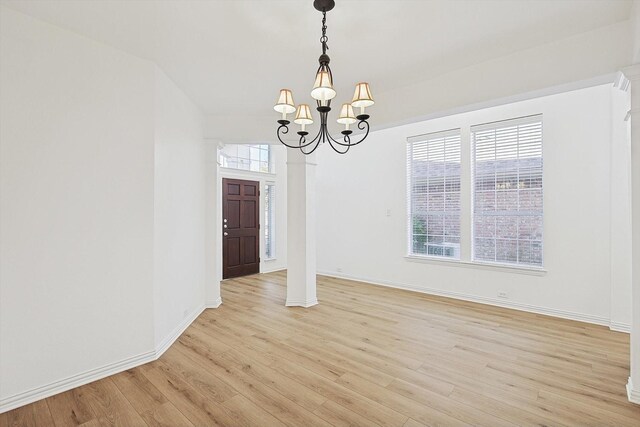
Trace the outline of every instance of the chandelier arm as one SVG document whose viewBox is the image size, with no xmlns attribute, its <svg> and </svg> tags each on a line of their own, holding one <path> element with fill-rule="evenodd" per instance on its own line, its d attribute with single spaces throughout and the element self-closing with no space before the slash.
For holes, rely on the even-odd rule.
<svg viewBox="0 0 640 427">
<path fill-rule="evenodd" d="M 346 154 L 349 150 L 351 146 L 350 145 L 342 144 L 330 137 L 328 140 L 330 145 L 333 150 L 339 154 Z M 345 151 L 341 151 L 336 147 L 338 146 L 334 146 L 334 142 L 335 142 L 341 146 L 345 146 L 347 147 L 343 150 Z"/>
<path fill-rule="evenodd" d="M 302 148 L 300 149 L 303 154 L 306 155 L 308 155 L 312 154 L 319 146 L 320 144 L 319 140 L 313 147 L 310 151 L 306 151 L 303 149 Z"/>
<path fill-rule="evenodd" d="M 333 150 L 339 154 L 346 154 L 350 147 L 350 145 L 342 143 L 333 138 L 329 132 L 327 130 L 326 134 L 326 138 L 330 145 Z M 345 151 L 340 151 L 334 144 L 334 143 L 340 146 L 347 147 L 343 150 Z M 348 141 L 348 135 L 345 135 L 345 141 Z"/>
<path fill-rule="evenodd" d="M 311 150 L 306 152 L 303 148 L 305 147 L 301 147 L 300 150 L 304 155 L 309 155 L 313 153 L 319 146 L 321 141 L 323 140 L 321 137 L 324 133 L 323 129 L 325 128 L 322 125 L 318 133 L 318 134 L 307 146 L 315 142 L 315 144 Z"/>
<path fill-rule="evenodd" d="M 346 147 L 351 147 L 359 144 L 363 142 L 367 137 L 369 133 L 369 123 L 365 120 L 361 120 L 358 124 L 358 129 L 363 130 L 366 128 L 366 131 L 362 138 L 359 141 L 351 143 L 351 139 L 349 135 L 344 135 L 344 142 L 340 142 L 329 135 L 330 140 L 339 145 Z"/>
<path fill-rule="evenodd" d="M 301 138 L 299 144 L 297 145 L 291 145 L 287 143 L 281 138 L 281 134 L 283 135 L 288 133 L 289 130 L 287 125 L 282 124 L 278 127 L 277 132 L 277 136 L 280 142 L 284 145 L 289 148 L 303 148 L 311 144 L 313 142 L 310 142 L 304 145 L 300 145 L 302 144 L 302 139 L 304 138 Z"/>
<path fill-rule="evenodd" d="M 303 145 L 299 148 L 303 148 L 312 144 L 317 140 L 318 144 L 320 143 L 322 132 L 322 125 L 321 125 L 317 135 L 307 144 L 305 145 Z"/>
<path fill-rule="evenodd" d="M 364 134 L 360 140 L 356 142 L 352 143 L 350 143 L 350 146 L 354 146 L 359 144 L 363 142 L 368 136 L 369 134 L 370 128 L 369 124 L 367 120 L 362 120 L 357 125 L 358 129 L 363 130 L 367 129 L 366 130 Z"/>
</svg>

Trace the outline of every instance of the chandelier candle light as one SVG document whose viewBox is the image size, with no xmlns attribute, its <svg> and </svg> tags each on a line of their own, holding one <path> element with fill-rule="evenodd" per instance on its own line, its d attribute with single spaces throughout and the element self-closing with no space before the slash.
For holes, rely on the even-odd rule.
<svg viewBox="0 0 640 427">
<path fill-rule="evenodd" d="M 282 88 L 274 110 L 281 114 L 282 118 L 278 121 L 277 136 L 281 143 L 287 147 L 299 149 L 305 154 L 311 154 L 316 150 L 320 143 L 328 142 L 334 151 L 344 155 L 351 147 L 359 144 L 369 135 L 369 115 L 365 114 L 365 108 L 373 105 L 374 101 L 368 83 L 364 82 L 358 83 L 351 103 L 342 104 L 337 122 L 344 125 L 342 140 L 334 139 L 330 134 L 327 127 L 327 120 L 328 114 L 331 110 L 331 101 L 336 95 L 333 85 L 333 75 L 329 65 L 330 59 L 327 54 L 326 13 L 334 8 L 335 0 L 314 0 L 314 7 L 322 13 L 322 36 L 320 40 L 322 47 L 322 54 L 319 58 L 319 65 L 311 95 L 316 101 L 316 109 L 320 116 L 320 128 L 317 135 L 312 139 L 307 139 L 308 133 L 305 126 L 313 124 L 313 119 L 309 105 L 301 103 L 296 109 L 291 90 Z M 282 136 L 289 132 L 287 115 L 296 112 L 294 122 L 300 126 L 298 145 L 293 145 L 283 141 Z M 350 135 L 354 132 L 348 127 L 356 122 L 359 130 L 364 131 L 364 135 L 357 142 L 351 142 Z M 354 107 L 359 109 L 359 115 L 354 115 Z"/>
</svg>

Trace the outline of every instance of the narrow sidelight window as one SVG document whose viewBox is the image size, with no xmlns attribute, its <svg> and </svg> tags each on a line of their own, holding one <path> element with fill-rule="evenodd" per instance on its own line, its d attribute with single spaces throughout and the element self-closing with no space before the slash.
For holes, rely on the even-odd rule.
<svg viewBox="0 0 640 427">
<path fill-rule="evenodd" d="M 276 258 L 275 249 L 275 184 L 267 184 L 265 194 L 265 259 L 272 259 Z"/>
</svg>

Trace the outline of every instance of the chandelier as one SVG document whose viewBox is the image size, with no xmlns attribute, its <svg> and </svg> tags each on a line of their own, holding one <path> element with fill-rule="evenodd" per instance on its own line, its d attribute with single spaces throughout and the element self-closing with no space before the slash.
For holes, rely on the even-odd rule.
<svg viewBox="0 0 640 427">
<path fill-rule="evenodd" d="M 299 104 L 296 109 L 293 99 L 292 91 L 288 89 L 281 89 L 278 100 L 273 109 L 283 116 L 278 121 L 277 136 L 280 142 L 287 147 L 299 149 L 305 154 L 312 154 L 321 143 L 328 142 L 334 151 L 344 155 L 353 146 L 360 144 L 369 135 L 369 115 L 365 114 L 365 108 L 374 104 L 368 83 L 364 82 L 356 84 L 354 96 L 351 103 L 343 103 L 337 121 L 345 127 L 341 132 L 342 138 L 335 139 L 329 132 L 327 126 L 328 114 L 331 110 L 331 101 L 336 95 L 333 85 L 333 75 L 329 65 L 330 59 L 326 53 L 328 49 L 326 31 L 326 13 L 334 8 L 335 0 L 314 0 L 314 7 L 322 13 L 322 35 L 320 39 L 322 47 L 322 54 L 319 58 L 319 66 L 311 93 L 311 97 L 316 100 L 316 106 L 320 119 L 320 128 L 316 136 L 311 139 L 305 127 L 314 123 L 309 104 Z M 294 123 L 300 125 L 298 145 L 284 142 L 281 136 L 288 133 L 290 122 L 287 118 L 287 114 L 295 113 Z M 348 127 L 356 122 L 359 130 L 364 131 L 364 135 L 359 140 L 352 142 L 351 137 L 352 131 Z M 359 114 L 355 117 L 354 108 L 359 108 Z"/>
</svg>

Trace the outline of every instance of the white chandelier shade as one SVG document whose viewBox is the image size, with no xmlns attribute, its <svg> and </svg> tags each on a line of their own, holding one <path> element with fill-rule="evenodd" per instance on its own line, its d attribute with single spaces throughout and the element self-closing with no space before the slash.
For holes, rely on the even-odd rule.
<svg viewBox="0 0 640 427">
<path fill-rule="evenodd" d="M 287 89 L 281 89 L 279 97 L 277 101 L 276 105 L 274 105 L 274 110 L 282 114 L 284 119 L 286 119 L 286 114 L 294 113 L 296 110 L 291 90 Z"/>
<path fill-rule="evenodd" d="M 344 103 L 341 108 L 341 111 L 338 119 L 337 120 L 338 123 L 347 125 L 355 123 L 356 119 L 352 105 L 347 103 Z"/>
<path fill-rule="evenodd" d="M 336 96 L 336 92 L 333 87 L 333 84 L 331 76 L 329 72 L 325 70 L 320 70 L 316 75 L 314 86 L 311 92 L 311 96 L 316 100 L 321 101 L 327 101 L 332 99 Z"/>
<path fill-rule="evenodd" d="M 313 124 L 313 118 L 312 118 L 309 105 L 305 104 L 300 104 L 298 107 L 295 119 L 294 118 L 294 123 L 301 125 L 308 125 Z"/>
<path fill-rule="evenodd" d="M 363 108 L 371 106 L 375 103 L 372 96 L 369 84 L 365 82 L 362 82 L 357 84 L 355 89 L 354 96 L 352 100 L 352 106 L 358 108 Z"/>
</svg>

